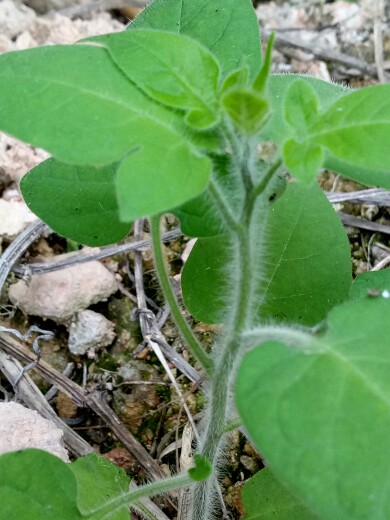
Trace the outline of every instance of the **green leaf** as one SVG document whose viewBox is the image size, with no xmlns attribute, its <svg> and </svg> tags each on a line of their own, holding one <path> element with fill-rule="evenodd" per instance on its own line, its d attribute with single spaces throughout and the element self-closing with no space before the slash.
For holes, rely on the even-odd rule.
<svg viewBox="0 0 390 520">
<path fill-rule="evenodd" d="M 226 0 L 222 2 L 218 0 L 155 0 L 130 24 L 129 29 L 135 28 L 164 30 L 187 35 L 197 40 L 208 48 L 217 58 L 225 73 L 247 65 L 251 79 L 255 77 L 261 64 L 261 50 L 258 20 L 250 0 Z"/>
<path fill-rule="evenodd" d="M 149 133 L 174 135 L 178 143 L 186 141 L 173 127 L 176 116 L 146 97 L 137 87 L 132 85 L 111 59 L 106 49 L 90 45 L 52 46 L 7 53 L 0 56 L 0 128 L 18 138 L 45 149 L 64 162 L 97 166 L 111 163 L 123 157 L 132 149 L 142 143 Z"/>
<path fill-rule="evenodd" d="M 235 125 L 246 134 L 251 135 L 256 133 L 264 126 L 269 114 L 269 103 L 264 97 L 249 89 L 239 88 L 241 89 L 230 89 L 222 98 L 222 104 L 225 110 Z"/>
<path fill-rule="evenodd" d="M 194 246 L 182 272 L 181 280 L 184 303 L 186 307 L 193 316 L 200 321 L 207 323 L 223 323 L 229 302 L 228 297 L 228 289 L 226 283 L 226 270 L 229 259 L 229 240 L 227 236 L 217 236 L 219 237 L 205 238 L 198 239 Z"/>
<path fill-rule="evenodd" d="M 325 146 L 333 156 L 350 164 L 367 168 L 380 169 L 390 174 L 389 159 L 389 151 L 388 147 L 390 132 L 390 85 L 378 85 L 361 89 L 339 99 L 321 116 L 311 130 L 308 137 L 313 143 Z"/>
<path fill-rule="evenodd" d="M 285 98 L 291 85 L 299 79 L 310 85 L 313 89 L 318 97 L 320 109 L 326 109 L 339 98 L 348 94 L 352 90 L 337 84 L 327 82 L 307 75 L 291 74 L 274 74 L 269 77 L 268 96 L 270 101 L 272 112 L 271 117 L 269 122 L 260 134 L 261 140 L 268 141 L 273 141 L 277 143 L 282 144 L 291 133 L 291 128 L 287 122 L 285 116 Z"/>
<path fill-rule="evenodd" d="M 304 184 L 309 185 L 315 179 L 321 168 L 324 160 L 324 155 L 322 147 L 308 142 L 301 143 L 296 141 L 293 139 L 288 139 L 283 146 L 283 160 L 291 175 Z"/>
<path fill-rule="evenodd" d="M 98 42 L 108 49 L 112 58 L 126 76 L 151 97 L 170 107 L 190 110 L 187 119 L 189 123 L 198 128 L 205 128 L 216 123 L 219 119 L 217 97 L 217 90 L 219 78 L 219 66 L 213 54 L 196 40 L 182 35 L 159 31 L 138 29 L 91 38 L 93 42 Z"/>
<path fill-rule="evenodd" d="M 272 206 L 265 234 L 270 238 L 266 249 L 259 249 L 259 258 L 265 258 L 264 263 L 261 267 L 263 283 L 261 289 L 263 296 L 259 295 L 259 316 L 306 325 L 314 325 L 325 318 L 330 309 L 335 305 L 348 298 L 351 281 L 351 270 L 349 244 L 342 226 L 334 210 L 317 184 L 307 187 L 292 183 L 288 183 L 286 191 Z M 229 306 L 227 272 L 231 251 L 228 238 L 222 236 L 218 237 L 198 239 L 182 272 L 182 285 L 184 301 L 191 314 L 199 320 L 208 323 L 222 322 Z"/>
<path fill-rule="evenodd" d="M 305 325 L 314 325 L 325 318 L 330 308 L 348 298 L 351 282 L 351 267 L 349 243 L 347 237 L 336 213 L 317 184 L 306 187 L 293 183 L 288 183 L 286 191 L 274 204 L 267 228 L 267 234 L 270 238 L 269 251 L 267 255 L 263 289 L 265 298 L 260 310 L 261 315 L 292 323 L 299 323 Z"/>
<path fill-rule="evenodd" d="M 318 517 L 311 512 L 291 493 L 289 489 L 276 478 L 269 468 L 264 468 L 247 481 L 242 492 L 242 499 L 246 512 L 242 520 L 318 520 Z"/>
<path fill-rule="evenodd" d="M 274 42 L 275 37 L 275 33 L 271 33 L 271 34 L 268 40 L 265 59 L 260 71 L 255 80 L 253 84 L 253 89 L 257 91 L 260 95 L 267 95 L 267 89 L 268 81 L 270 74 L 272 63 L 272 53 Z"/>
<path fill-rule="evenodd" d="M 170 211 L 180 219 L 180 226 L 185 235 L 196 237 L 207 237 L 219 235 L 226 231 L 224 222 L 214 198 L 212 189 L 209 186 L 201 195 Z M 233 207 L 238 207 L 242 203 L 244 195 L 242 183 L 235 177 L 231 175 L 231 158 L 227 154 L 223 155 L 214 155 L 209 156 L 212 160 L 213 171 L 211 178 L 224 198 L 229 200 L 229 204 Z"/>
<path fill-rule="evenodd" d="M 178 140 L 174 134 L 154 132 L 150 130 L 148 134 L 144 136 L 142 145 L 126 158 L 119 167 L 117 173 L 116 184 L 120 218 L 122 221 L 129 222 L 137 218 L 166 211 L 192 198 L 205 190 L 208 184 L 211 167 L 210 160 L 206 157 L 198 155 L 182 140 Z"/>
<path fill-rule="evenodd" d="M 371 293 L 372 297 L 379 296 L 384 291 L 390 292 L 390 268 L 379 271 L 373 271 L 364 273 L 357 276 L 353 282 L 351 287 L 350 298 L 353 299 L 365 297 Z"/>
<path fill-rule="evenodd" d="M 92 246 L 99 246 L 114 243 L 123 238 L 129 232 L 130 224 L 119 221 L 119 211 L 116 197 L 115 180 L 115 174 L 118 164 L 111 165 L 98 168 L 68 165 L 51 158 L 41 163 L 22 178 L 20 186 L 23 195 L 30 209 L 49 225 L 56 232 L 80 243 Z"/>
<path fill-rule="evenodd" d="M 284 116 L 284 99 L 288 90 L 289 85 L 294 82 L 299 78 L 309 84 L 315 91 L 319 101 L 319 106 L 320 110 L 324 110 L 328 108 L 339 98 L 353 92 L 351 89 L 342 86 L 335 83 L 329 83 L 314 77 L 294 74 L 286 75 L 288 74 L 279 75 L 270 75 L 269 82 L 268 95 L 270 99 L 272 111 L 271 118 L 269 122 L 260 134 L 261 139 L 265 141 L 273 141 L 281 145 L 290 134 L 291 130 Z M 325 158 L 324 167 L 348 177 L 354 179 L 363 184 L 379 186 L 390 190 L 390 180 L 388 172 L 380 168 L 365 167 L 350 164 L 328 153 Z"/>
<path fill-rule="evenodd" d="M 130 480 L 123 469 L 119 468 L 107 460 L 93 453 L 89 455 L 79 458 L 69 466 L 77 480 L 78 494 L 78 501 L 79 507 L 83 514 L 87 516 L 91 512 L 103 506 L 111 500 L 129 491 L 129 486 Z M 129 508 L 125 505 L 122 509 L 117 511 L 110 516 L 110 520 L 129 520 Z"/>
<path fill-rule="evenodd" d="M 55 456 L 43 451 L 34 449 L 29 449 L 5 454 L 0 457 L 0 520 L 79 520 L 83 518 L 77 506 L 77 483 L 70 466 Z"/>
<path fill-rule="evenodd" d="M 239 370 L 236 391 L 238 409 L 250 436 L 277 476 L 285 482 L 324 520 L 388 520 L 390 510 L 390 485 L 388 477 L 390 462 L 389 440 L 390 418 L 390 381 L 388 376 L 390 321 L 383 318 L 390 313 L 390 300 L 380 297 L 361 299 L 346 303 L 333 309 L 329 316 L 327 331 L 321 338 L 313 338 L 312 346 L 303 350 L 290 348 L 280 343 L 265 343 L 246 355 Z"/>
<path fill-rule="evenodd" d="M 221 89 L 221 93 L 224 93 L 235 87 L 245 87 L 248 82 L 248 69 L 244 67 L 245 68 L 240 68 L 233 71 L 224 79 Z"/>
<path fill-rule="evenodd" d="M 188 469 L 188 473 L 194 481 L 203 481 L 211 475 L 212 471 L 212 466 L 209 460 L 204 456 L 199 454 L 195 454 L 194 457 L 195 467 Z"/>
<path fill-rule="evenodd" d="M 291 83 L 287 91 L 284 102 L 284 114 L 286 120 L 295 131 L 295 136 L 300 140 L 305 139 L 310 130 L 311 126 L 315 123 L 318 118 L 318 98 L 314 89 L 309 83 L 301 79 L 298 79 Z"/>
</svg>

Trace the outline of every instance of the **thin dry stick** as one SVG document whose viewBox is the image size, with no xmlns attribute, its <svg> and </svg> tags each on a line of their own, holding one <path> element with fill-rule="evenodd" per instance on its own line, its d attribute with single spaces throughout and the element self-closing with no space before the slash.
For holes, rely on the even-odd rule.
<svg viewBox="0 0 390 520">
<path fill-rule="evenodd" d="M 126 7 L 144 8 L 148 2 L 147 0 L 93 0 L 54 11 L 57 13 L 61 14 L 70 18 L 74 18 L 81 17 L 88 15 L 92 12 L 106 11 Z"/>
<path fill-rule="evenodd" d="M 367 63 L 363 60 L 329 49 L 325 49 L 316 45 L 314 41 L 308 43 L 284 34 L 276 30 L 275 43 L 275 47 L 279 48 L 285 46 L 290 46 L 302 49 L 314 55 L 318 58 L 326 61 L 339 63 L 350 68 L 356 69 L 372 77 L 376 78 L 378 75 L 377 67 Z M 270 35 L 270 31 L 262 31 L 262 36 L 267 40 Z"/>
<path fill-rule="evenodd" d="M 98 248 L 88 248 L 84 249 L 79 253 L 66 258 L 54 262 L 46 263 L 45 262 L 20 265 L 12 267 L 11 271 L 23 277 L 27 269 L 32 274 L 42 274 L 47 272 L 51 272 L 63 269 L 67 267 L 96 260 L 100 260 L 122 254 L 126 254 L 132 251 L 143 251 L 149 249 L 151 245 L 151 240 L 142 240 L 123 244 Z M 163 234 L 162 239 L 165 242 L 169 241 L 184 235 L 179 228 L 175 229 Z"/>
<path fill-rule="evenodd" d="M 142 252 L 135 252 L 134 259 L 134 268 L 135 284 L 138 303 L 138 307 L 140 312 L 140 323 L 142 335 L 150 347 L 155 353 L 171 381 L 186 413 L 189 421 L 194 429 L 194 434 L 198 437 L 195 424 L 190 411 L 188 407 L 181 391 L 172 373 L 158 343 L 154 339 L 154 335 L 162 336 L 161 332 L 157 329 L 155 316 L 146 306 L 146 299 L 144 290 L 143 277 L 142 256 Z M 134 236 L 136 240 L 141 240 L 143 235 L 144 219 L 138 219 L 134 225 Z"/>
<path fill-rule="evenodd" d="M 367 230 L 381 233 L 386 234 L 390 234 L 390 226 L 383 225 L 360 218 L 356 217 L 341 212 L 337 212 L 343 224 L 349 226 Z"/>
<path fill-rule="evenodd" d="M 369 189 L 350 192 L 325 192 L 328 199 L 332 204 L 345 202 L 349 202 L 359 204 L 365 204 L 383 206 L 390 206 L 390 192 L 389 190 L 373 188 L 374 189 Z"/>
<path fill-rule="evenodd" d="M 387 79 L 384 68 L 383 40 L 382 27 L 382 23 L 384 16 L 384 4 L 383 0 L 375 0 L 374 28 L 374 41 L 375 61 L 378 75 L 378 79 L 380 83 L 386 83 Z"/>
</svg>

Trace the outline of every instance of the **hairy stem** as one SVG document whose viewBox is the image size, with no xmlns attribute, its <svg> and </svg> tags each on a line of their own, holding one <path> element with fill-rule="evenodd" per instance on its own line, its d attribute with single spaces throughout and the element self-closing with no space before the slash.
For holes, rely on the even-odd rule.
<svg viewBox="0 0 390 520">
<path fill-rule="evenodd" d="M 242 344 L 242 333 L 253 325 L 254 316 L 252 310 L 256 286 L 253 279 L 252 273 L 255 263 L 255 250 L 259 243 L 252 239 L 258 232 L 258 216 L 255 210 L 255 203 L 267 187 L 277 169 L 280 164 L 273 165 L 265 175 L 260 187 L 254 187 L 251 181 L 255 176 L 254 169 L 256 165 L 253 148 L 246 147 L 238 174 L 241 175 L 246 191 L 246 197 L 239 227 L 231 228 L 231 233 L 235 247 L 235 258 L 232 264 L 232 278 L 233 284 L 231 298 L 232 312 L 227 321 L 227 331 L 216 347 L 216 355 L 214 371 L 210 383 L 210 396 L 206 412 L 199 451 L 209 459 L 217 471 L 223 456 L 222 448 L 226 431 L 226 424 L 230 421 L 231 395 Z M 213 517 L 213 510 L 215 499 L 215 494 L 213 483 L 210 479 L 197 485 L 194 491 L 194 505 L 193 520 L 207 520 Z"/>
<path fill-rule="evenodd" d="M 88 517 L 92 520 L 102 520 L 113 516 L 115 512 L 125 507 L 130 507 L 134 504 L 136 508 L 139 508 L 139 502 L 141 499 L 165 493 L 169 491 L 183 487 L 187 487 L 195 483 L 187 473 L 185 474 L 171 477 L 138 487 L 136 490 L 125 493 L 105 503 L 97 509 L 90 511 Z"/>
<path fill-rule="evenodd" d="M 173 319 L 181 335 L 195 359 L 199 362 L 207 374 L 211 375 L 213 366 L 211 358 L 207 353 L 194 335 L 186 320 L 183 316 L 170 282 L 169 277 L 165 265 L 161 242 L 160 225 L 160 216 L 157 215 L 150 218 L 152 241 L 157 275 L 165 297 L 171 311 Z"/>
</svg>

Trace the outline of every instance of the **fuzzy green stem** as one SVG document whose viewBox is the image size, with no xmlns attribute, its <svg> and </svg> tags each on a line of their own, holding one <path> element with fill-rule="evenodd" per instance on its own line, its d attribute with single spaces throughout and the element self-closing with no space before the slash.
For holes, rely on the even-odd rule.
<svg viewBox="0 0 390 520">
<path fill-rule="evenodd" d="M 157 275 L 166 300 L 170 308 L 173 319 L 181 335 L 187 344 L 189 349 L 194 357 L 201 365 L 207 374 L 211 375 L 213 367 L 212 360 L 194 335 L 191 329 L 182 314 L 177 300 L 171 285 L 165 265 L 161 243 L 160 224 L 160 215 L 151 216 L 150 222 L 151 226 L 151 234 Z"/>
<path fill-rule="evenodd" d="M 248 344 L 248 348 L 251 348 L 255 344 L 256 346 L 268 341 L 279 341 L 294 348 L 306 349 L 310 349 L 314 348 L 317 338 L 312 335 L 302 330 L 286 327 L 269 325 L 256 328 L 246 332 L 242 336 L 243 340 Z"/>
<path fill-rule="evenodd" d="M 211 193 L 224 221 L 229 228 L 237 232 L 240 228 L 239 224 L 234 217 L 232 212 L 230 208 L 227 204 L 215 181 L 210 180 L 209 187 Z"/>
<path fill-rule="evenodd" d="M 91 520 L 103 520 L 107 517 L 112 517 L 114 513 L 124 507 L 130 507 L 134 504 L 139 508 L 139 500 L 161 494 L 163 494 L 174 489 L 190 486 L 194 484 L 194 480 L 186 473 L 154 482 L 140 487 L 135 490 L 123 494 L 116 498 L 104 503 L 105 504 L 89 513 L 88 518 Z"/>
<path fill-rule="evenodd" d="M 258 214 L 256 202 L 269 185 L 281 164 L 280 159 L 271 165 L 257 186 L 252 185 L 255 176 L 256 161 L 255 156 L 256 148 L 247 142 L 240 155 L 241 163 L 236 170 L 236 174 L 241 176 L 246 192 L 245 201 L 238 226 L 230 226 L 233 243 L 236 247 L 235 256 L 232 266 L 238 276 L 232 294 L 232 303 L 233 309 L 227 324 L 228 328 L 225 336 L 221 338 L 217 351 L 214 370 L 211 380 L 210 398 L 204 424 L 199 451 L 211 461 L 214 467 L 218 468 L 223 440 L 226 433 L 226 427 L 230 420 L 229 412 L 231 403 L 230 393 L 232 388 L 238 363 L 239 355 L 242 350 L 242 336 L 245 330 L 252 326 L 257 317 L 252 313 L 253 301 L 256 294 L 256 283 L 253 279 L 252 274 L 253 267 L 256 263 L 255 250 L 259 245 L 258 220 Z M 208 520 L 212 515 L 214 489 L 212 487 L 212 482 L 208 480 L 197 485 L 194 492 L 194 501 L 195 507 L 193 520 Z M 261 225 L 265 224 L 261 218 Z"/>
<path fill-rule="evenodd" d="M 255 186 L 249 195 L 247 203 L 246 211 L 250 214 L 253 210 L 253 208 L 258 198 L 264 191 L 267 187 L 270 181 L 273 177 L 276 171 L 278 170 L 282 163 L 281 158 L 272 163 L 257 186 Z"/>
</svg>

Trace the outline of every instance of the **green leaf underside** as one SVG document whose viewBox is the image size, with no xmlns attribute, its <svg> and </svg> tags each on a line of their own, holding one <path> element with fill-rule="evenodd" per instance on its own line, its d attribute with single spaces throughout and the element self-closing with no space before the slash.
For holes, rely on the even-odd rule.
<svg viewBox="0 0 390 520">
<path fill-rule="evenodd" d="M 80 243 L 92 246 L 100 246 L 119 241 L 129 232 L 130 225 L 120 221 L 118 204 L 116 199 L 115 174 L 118 164 L 98 168 L 77 166 L 64 164 L 52 158 L 41 163 L 22 178 L 20 186 L 23 195 L 32 211 L 43 220 L 56 232 Z"/>
<path fill-rule="evenodd" d="M 81 520 L 82 516 L 77 507 L 77 489 L 76 480 L 69 465 L 65 463 L 58 458 L 46 452 L 34 449 L 4 454 L 0 458 L 0 520 Z"/>
<path fill-rule="evenodd" d="M 83 165 L 104 165 L 119 159 L 140 143 L 149 133 L 174 135 L 178 143 L 186 141 L 174 127 L 178 117 L 147 98 L 137 87 L 133 86 L 112 61 L 106 49 L 90 45 L 51 46 L 0 55 L 0 125 L 1 129 L 36 146 L 43 147 L 61 161 Z"/>
<path fill-rule="evenodd" d="M 282 144 L 287 137 L 291 134 L 291 129 L 285 118 L 285 100 L 288 90 L 292 83 L 298 80 L 306 82 L 314 89 L 319 101 L 319 109 L 326 109 L 339 98 L 346 95 L 352 90 L 334 83 L 330 83 L 311 76 L 295 74 L 272 74 L 269 78 L 268 94 L 270 101 L 272 112 L 270 120 L 266 127 L 260 132 L 260 139 L 267 141 L 273 141 Z"/>
<path fill-rule="evenodd" d="M 130 480 L 123 469 L 119 468 L 107 460 L 95 454 L 93 454 L 79 458 L 69 466 L 77 480 L 78 494 L 78 505 L 81 512 L 86 515 L 96 509 L 104 505 L 111 500 L 129 491 L 129 486 Z M 117 511 L 110 516 L 110 520 L 129 520 L 129 509 L 125 505 L 121 510 Z"/>
<path fill-rule="evenodd" d="M 379 271 L 374 271 L 363 273 L 357 276 L 353 282 L 351 287 L 350 298 L 353 299 L 365 297 L 371 292 L 374 297 L 377 292 L 388 291 L 390 292 L 390 268 Z"/>
<path fill-rule="evenodd" d="M 286 483 L 324 520 L 387 520 L 390 515 L 390 455 L 389 444 L 390 412 L 390 381 L 388 374 L 390 359 L 389 339 L 390 335 L 390 321 L 383 318 L 390 313 L 390 300 L 381 297 L 362 299 L 346 303 L 332 310 L 329 316 L 327 333 L 311 347 L 304 350 L 290 348 L 280 343 L 265 343 L 246 355 L 239 370 L 236 393 L 239 412 L 252 439 L 277 476 Z"/>
<path fill-rule="evenodd" d="M 358 90 L 336 101 L 318 120 L 310 132 L 309 137 L 311 141 L 324 146 L 336 157 L 349 163 L 368 168 L 381 169 L 390 173 L 389 160 L 390 120 L 390 85 L 377 85 Z"/>
<path fill-rule="evenodd" d="M 129 222 L 137 218 L 166 211 L 188 200 L 201 193 L 207 186 L 211 169 L 211 164 L 209 158 L 196 155 L 185 143 L 176 140 L 175 136 L 168 134 L 155 134 L 151 132 L 143 139 L 143 145 L 125 159 L 121 164 L 117 172 L 116 184 L 120 218 L 122 221 Z"/>
<path fill-rule="evenodd" d="M 219 76 L 219 65 L 212 53 L 206 48 L 195 40 L 182 35 L 154 30 L 133 30 L 96 37 L 89 39 L 103 45 L 108 49 L 112 58 L 128 78 L 149 96 L 170 107 L 193 110 L 189 113 L 189 118 L 194 119 L 195 114 L 199 116 L 196 126 L 202 128 L 216 123 L 219 118 L 217 100 L 217 91 Z"/>
<path fill-rule="evenodd" d="M 225 73 L 232 71 L 242 66 L 247 66 L 251 78 L 255 77 L 261 65 L 261 50 L 259 30 L 257 17 L 250 0 L 223 0 L 199 0 L 195 2 L 191 0 L 156 0 L 149 6 L 130 24 L 129 29 L 146 28 L 164 30 L 189 36 L 197 40 L 210 50 L 217 58 Z"/>
<path fill-rule="evenodd" d="M 310 511 L 290 492 L 288 488 L 279 481 L 268 468 L 264 468 L 247 481 L 243 488 L 242 495 L 242 499 L 246 513 L 241 520 L 320 520 Z"/>
<path fill-rule="evenodd" d="M 295 131 L 298 139 L 305 138 L 308 133 L 310 128 L 317 118 L 318 108 L 318 99 L 314 90 L 310 83 L 301 79 L 297 79 L 296 81 L 292 82 L 288 88 L 285 98 L 284 114 L 286 120 Z"/>
<path fill-rule="evenodd" d="M 308 185 L 313 182 L 322 167 L 324 159 L 324 155 L 322 147 L 309 142 L 299 143 L 293 139 L 289 139 L 284 143 L 283 150 L 283 160 L 291 175 L 304 184 Z"/>
<path fill-rule="evenodd" d="M 339 98 L 354 91 L 350 89 L 334 83 L 329 83 L 314 77 L 302 75 L 275 74 L 270 76 L 268 92 L 271 102 L 272 116 L 266 127 L 261 131 L 260 135 L 261 139 L 265 140 L 274 141 L 281 145 L 291 132 L 283 116 L 284 99 L 287 92 L 288 86 L 298 78 L 308 83 L 315 91 L 319 101 L 319 109 L 324 110 L 330 107 Z M 328 152 L 325 158 L 324 167 L 358 181 L 363 184 L 379 186 L 390 190 L 390 180 L 388 171 L 381 168 L 374 168 L 372 164 L 371 167 L 367 168 L 355 164 L 351 164 L 344 159 L 337 158 Z"/>
<path fill-rule="evenodd" d="M 305 325 L 313 325 L 324 319 L 331 308 L 336 304 L 348 298 L 351 281 L 351 273 L 349 244 L 339 219 L 317 184 L 307 187 L 288 183 L 285 194 L 273 204 L 265 234 L 271 238 L 266 249 L 259 252 L 261 256 L 265 255 L 262 291 L 264 295 L 264 303 L 259 306 L 259 315 L 292 323 L 299 323 Z M 228 239 L 222 236 L 206 239 L 198 239 L 182 272 L 182 284 L 184 301 L 191 314 L 198 319 L 207 323 L 222 322 L 230 301 L 226 298 L 227 292 L 226 267 L 230 258 L 230 249 Z"/>
<path fill-rule="evenodd" d="M 334 157 L 350 165 L 355 165 L 363 169 L 372 169 L 376 174 L 376 180 L 383 186 L 382 178 L 384 178 L 384 184 L 388 185 L 390 172 L 389 159 L 390 117 L 390 85 L 380 85 L 358 90 L 340 98 L 314 122 L 313 109 L 311 113 L 310 123 L 305 130 L 300 130 L 300 135 L 306 144 L 315 147 L 322 146 Z M 374 180 L 369 172 L 366 178 L 361 170 L 357 175 L 356 179 L 371 184 Z M 301 98 L 296 103 L 301 103 Z M 302 80 L 298 84 L 303 85 Z"/>
<path fill-rule="evenodd" d="M 195 237 L 205 237 L 216 236 L 222 234 L 225 228 L 224 223 L 214 199 L 210 187 L 199 196 L 172 210 L 180 221 L 180 227 L 185 235 Z M 229 205 L 239 207 L 242 202 L 244 195 L 242 184 L 239 180 L 230 174 L 231 170 L 230 158 L 226 155 L 216 156 L 216 155 L 211 156 L 213 168 L 212 179 L 225 199 L 229 201 Z"/>
<path fill-rule="evenodd" d="M 222 101 L 224 108 L 236 126 L 245 133 L 250 135 L 259 131 L 263 126 L 269 111 L 269 105 L 267 100 L 262 96 L 251 90 L 242 88 L 240 89 L 234 89 L 229 91 L 223 96 Z"/>
</svg>

